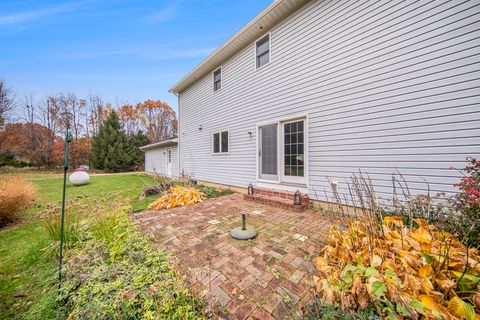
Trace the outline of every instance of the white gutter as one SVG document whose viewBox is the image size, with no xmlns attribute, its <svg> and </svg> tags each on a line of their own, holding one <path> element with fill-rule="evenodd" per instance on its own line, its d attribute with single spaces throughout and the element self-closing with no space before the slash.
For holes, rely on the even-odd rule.
<svg viewBox="0 0 480 320">
<path fill-rule="evenodd" d="M 178 138 L 173 138 L 171 139 L 170 139 L 147 145 L 143 146 L 138 149 L 141 149 L 143 151 L 154 148 L 163 146 L 172 145 L 177 145 L 178 141 Z"/>
<path fill-rule="evenodd" d="M 239 31 L 218 48 L 172 87 L 168 92 L 175 93 L 180 93 L 186 89 L 202 77 L 216 69 L 224 62 L 239 52 L 248 45 L 252 43 L 303 5 L 310 0 L 275 0 Z"/>
</svg>

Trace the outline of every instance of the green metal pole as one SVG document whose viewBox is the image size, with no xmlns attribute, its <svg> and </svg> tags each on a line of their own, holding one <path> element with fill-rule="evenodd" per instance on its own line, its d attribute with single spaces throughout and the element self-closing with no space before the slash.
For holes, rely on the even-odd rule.
<svg viewBox="0 0 480 320">
<path fill-rule="evenodd" d="M 72 134 L 68 128 L 65 139 L 65 145 L 64 166 L 63 189 L 62 199 L 61 216 L 60 242 L 59 263 L 58 279 L 59 283 L 58 284 L 58 290 L 60 294 L 60 292 L 62 281 L 62 266 L 63 252 L 64 230 L 65 210 L 66 188 L 66 177 L 68 169 L 69 144 L 72 140 Z"/>
</svg>

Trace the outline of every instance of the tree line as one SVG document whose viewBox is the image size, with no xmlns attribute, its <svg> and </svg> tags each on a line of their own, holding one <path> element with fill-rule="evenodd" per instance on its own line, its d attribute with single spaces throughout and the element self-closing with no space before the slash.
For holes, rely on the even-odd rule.
<svg viewBox="0 0 480 320">
<path fill-rule="evenodd" d="M 51 168 L 61 166 L 63 159 L 63 140 L 67 129 L 71 130 L 73 137 L 70 154 L 71 163 L 76 166 L 83 164 L 87 164 L 103 170 L 117 171 L 122 170 L 137 169 L 143 165 L 143 155 L 138 148 L 142 145 L 167 139 L 176 136 L 177 128 L 176 112 L 167 104 L 160 101 L 147 100 L 141 103 L 120 105 L 115 108 L 109 103 L 103 101 L 101 97 L 93 94 L 87 97 L 80 97 L 71 93 L 62 93 L 48 96 L 41 100 L 34 100 L 32 96 L 26 96 L 21 99 L 16 97 L 12 89 L 7 87 L 4 81 L 0 80 L 0 165 L 31 166 Z M 12 118 L 15 110 L 17 114 L 16 121 Z"/>
</svg>

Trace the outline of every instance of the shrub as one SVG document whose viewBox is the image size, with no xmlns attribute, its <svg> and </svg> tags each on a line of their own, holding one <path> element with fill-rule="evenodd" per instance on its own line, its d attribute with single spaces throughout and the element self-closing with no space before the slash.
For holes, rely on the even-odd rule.
<svg viewBox="0 0 480 320">
<path fill-rule="evenodd" d="M 206 196 L 195 188 L 189 187 L 176 186 L 172 187 L 168 190 L 168 193 L 157 200 L 151 203 L 147 209 L 156 210 L 168 209 L 181 206 L 189 206 L 204 200 Z"/>
<path fill-rule="evenodd" d="M 315 278 L 317 289 L 326 304 L 339 303 L 344 310 L 362 310 L 372 304 L 380 315 L 385 315 L 391 318 L 443 318 L 448 319 L 458 317 L 472 320 L 477 316 L 475 310 L 480 313 L 480 257 L 477 249 L 465 247 L 454 235 L 439 230 L 422 219 L 415 219 L 415 227 L 411 228 L 405 227 L 403 217 L 386 217 L 381 225 L 369 218 L 361 222 L 350 222 L 347 230 L 341 231 L 334 227 L 330 231 L 327 244 L 319 256 L 314 261 L 320 276 Z"/>
<path fill-rule="evenodd" d="M 207 186 L 203 185 L 199 184 L 201 185 L 195 185 L 195 189 L 196 188 L 201 192 L 206 195 L 207 198 L 213 198 L 220 197 L 226 195 L 233 194 L 234 192 L 233 190 L 229 189 L 219 189 L 211 186 Z"/>
<path fill-rule="evenodd" d="M 461 172 L 463 175 L 460 182 L 454 185 L 460 190 L 455 196 L 451 198 L 451 201 L 458 214 L 447 221 L 446 226 L 450 230 L 457 233 L 462 240 L 468 245 L 478 247 L 480 248 L 480 162 L 473 158 L 468 158 L 469 163 Z"/>
<path fill-rule="evenodd" d="M 149 185 L 145 187 L 143 193 L 142 192 L 142 197 L 147 197 L 163 193 L 167 191 L 170 187 L 174 186 L 175 182 L 170 178 L 160 175 L 155 174 L 157 175 L 153 175 L 154 181 L 153 185 Z"/>
<path fill-rule="evenodd" d="M 80 211 L 79 213 L 78 203 L 74 200 L 66 203 L 65 211 L 64 230 L 64 244 L 65 248 L 71 248 L 86 238 L 86 225 L 82 218 Z M 45 209 L 41 214 L 44 229 L 51 242 L 50 243 L 46 250 L 48 254 L 57 255 L 60 241 L 61 221 L 61 207 L 56 204 L 48 204 Z"/>
<path fill-rule="evenodd" d="M 23 168 L 31 165 L 32 164 L 22 161 L 16 161 L 14 154 L 8 151 L 7 152 L 0 154 L 0 167 L 5 166 L 9 166 L 19 168 Z"/>
<path fill-rule="evenodd" d="M 78 196 L 66 202 L 65 209 L 64 232 L 64 244 L 65 248 L 72 248 L 83 241 L 90 238 L 95 238 L 108 244 L 112 242 L 115 235 L 115 229 L 119 222 L 119 218 L 123 213 L 129 207 L 126 201 L 120 197 L 119 193 L 114 193 L 108 196 L 86 198 L 82 196 Z M 61 223 L 61 206 L 57 204 L 48 204 L 45 209 L 40 215 L 43 220 L 45 230 L 51 241 L 49 247 L 50 251 L 56 251 L 59 247 Z"/>
<path fill-rule="evenodd" d="M 9 176 L 7 177 L 3 177 L 0 181 L 0 226 L 12 221 L 15 216 L 22 210 L 33 204 L 33 202 L 36 198 L 37 194 L 34 185 L 26 181 L 22 178 L 18 176 Z"/>
</svg>

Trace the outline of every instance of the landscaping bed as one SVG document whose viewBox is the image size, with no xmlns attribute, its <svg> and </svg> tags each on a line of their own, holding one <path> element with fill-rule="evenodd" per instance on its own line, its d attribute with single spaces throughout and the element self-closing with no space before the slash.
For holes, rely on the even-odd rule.
<svg viewBox="0 0 480 320">
<path fill-rule="evenodd" d="M 76 319 L 144 319 L 165 318 L 194 319 L 203 317 L 202 302 L 195 299 L 174 272 L 165 253 L 159 251 L 142 235 L 138 232 L 128 216 L 128 211 L 145 209 L 156 197 L 139 198 L 144 186 L 154 183 L 151 177 L 138 174 L 120 174 L 100 176 L 92 176 L 89 185 L 80 187 L 67 186 L 66 231 L 64 257 L 64 280 L 59 300 L 57 294 L 59 204 L 61 199 L 62 181 L 61 176 L 35 173 L 33 180 L 28 173 L 9 172 L 30 181 L 37 187 L 38 197 L 34 206 L 19 213 L 15 228 L 7 228 L 0 232 L 0 319 L 52 319 L 58 316 L 62 319 L 69 317 Z"/>
</svg>

